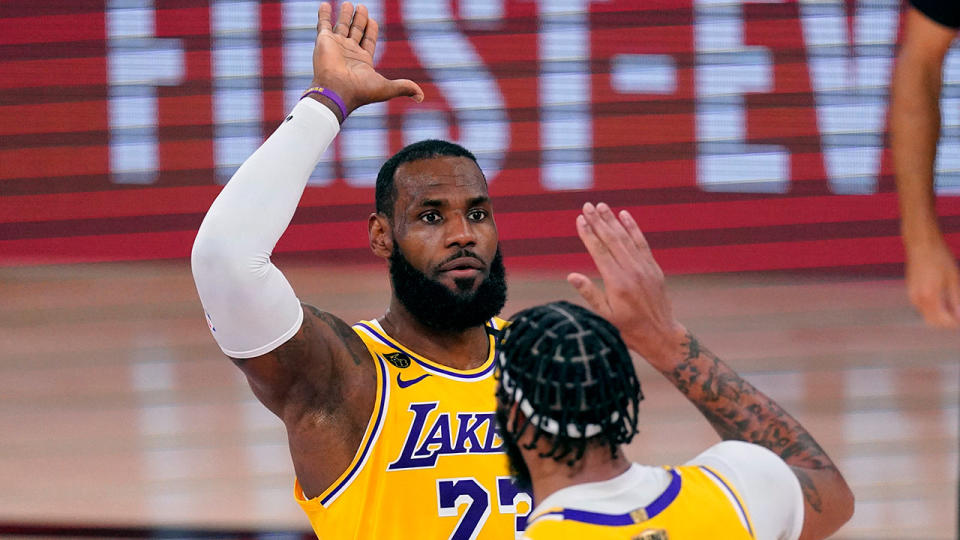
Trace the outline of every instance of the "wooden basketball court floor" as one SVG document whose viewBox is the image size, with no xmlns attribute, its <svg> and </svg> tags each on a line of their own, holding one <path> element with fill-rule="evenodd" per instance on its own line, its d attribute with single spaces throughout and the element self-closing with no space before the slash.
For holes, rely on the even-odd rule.
<svg viewBox="0 0 960 540">
<path fill-rule="evenodd" d="M 186 262 L 2 268 L 0 276 L 0 522 L 45 523 L 122 526 L 161 525 L 291 529 L 309 529 L 291 495 L 293 476 L 282 425 L 255 401 L 238 371 L 222 356 L 208 333 Z M 960 333 L 926 329 L 907 304 L 901 282 L 897 279 L 749 276 L 676 277 L 668 280 L 677 314 L 713 350 L 802 421 L 840 465 L 857 497 L 856 514 L 835 539 L 947 539 L 956 537 Z M 704 419 L 660 376 L 647 368 L 640 373 L 647 399 L 642 406 L 640 438 L 629 448 L 632 459 L 649 463 L 681 463 L 718 439 Z M 350 321 L 381 315 L 389 291 L 382 267 L 331 268 L 284 265 L 300 297 Z M 507 314 L 540 301 L 574 297 L 560 271 L 513 272 Z"/>
</svg>

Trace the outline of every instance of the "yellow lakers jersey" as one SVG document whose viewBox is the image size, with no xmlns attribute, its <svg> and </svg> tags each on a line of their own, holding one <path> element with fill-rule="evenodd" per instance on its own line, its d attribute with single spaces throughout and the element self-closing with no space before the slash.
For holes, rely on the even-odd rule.
<svg viewBox="0 0 960 540">
<path fill-rule="evenodd" d="M 667 489 L 650 504 L 624 514 L 607 514 L 574 509 L 560 508 L 538 509 L 532 517 L 522 538 L 532 540 L 590 539 L 605 540 L 702 540 L 706 539 L 747 540 L 754 538 L 753 526 L 742 500 L 732 485 L 718 473 L 709 467 L 692 465 L 672 468 L 667 468 L 672 477 Z"/>
<path fill-rule="evenodd" d="M 467 371 L 455 370 L 414 353 L 387 335 L 376 321 L 362 321 L 352 326 L 369 350 L 377 368 L 377 392 L 373 413 L 355 458 L 344 473 L 323 493 L 307 501 L 298 482 L 295 486 L 295 498 L 306 513 L 319 539 L 511 539 L 526 526 L 526 516 L 532 509 L 530 496 L 518 490 L 510 480 L 507 461 L 495 424 L 495 349 L 505 321 L 495 318 L 488 321 L 489 355 L 483 366 Z"/>
</svg>

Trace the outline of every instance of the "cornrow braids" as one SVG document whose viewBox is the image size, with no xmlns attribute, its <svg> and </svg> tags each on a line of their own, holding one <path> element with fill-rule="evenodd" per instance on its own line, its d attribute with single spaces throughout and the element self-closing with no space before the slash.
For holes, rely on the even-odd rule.
<svg viewBox="0 0 960 540">
<path fill-rule="evenodd" d="M 517 441 L 529 427 L 534 430 L 533 440 L 525 447 L 532 450 L 542 437 L 552 442 L 550 449 L 540 454 L 572 465 L 583 457 L 588 444 L 606 444 L 614 457 L 620 445 L 629 443 L 637 432 L 638 408 L 643 396 L 632 361 L 618 330 L 605 319 L 578 305 L 560 301 L 523 310 L 512 317 L 501 339 L 498 360 L 498 400 L 509 405 L 518 404 L 508 425 L 512 425 L 511 435 Z"/>
</svg>

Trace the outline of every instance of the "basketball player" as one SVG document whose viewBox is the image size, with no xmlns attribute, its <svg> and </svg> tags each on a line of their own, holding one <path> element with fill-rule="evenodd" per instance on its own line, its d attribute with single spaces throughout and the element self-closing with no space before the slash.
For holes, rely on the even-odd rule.
<svg viewBox="0 0 960 540">
<path fill-rule="evenodd" d="M 379 27 L 364 7 L 343 3 L 334 27 L 330 3 L 319 5 L 318 36 L 313 54 L 314 86 L 267 141 L 241 166 L 212 205 L 199 230 L 192 254 L 192 272 L 212 333 L 222 349 L 245 374 L 256 397 L 285 423 L 296 478 L 294 493 L 318 537 L 326 539 L 514 538 L 530 508 L 530 498 L 513 486 L 495 423 L 494 347 L 504 321 L 495 318 L 505 302 L 506 288 L 497 230 L 484 176 L 471 153 L 455 144 L 432 140 L 408 146 L 386 161 L 376 180 L 376 211 L 368 220 L 369 247 L 388 263 L 393 293 L 384 316 L 350 326 L 334 315 L 300 302 L 284 277 L 270 261 L 271 252 L 293 216 L 307 180 L 348 114 L 360 106 L 405 95 L 421 102 L 423 91 L 410 80 L 387 80 L 372 68 Z"/>
<path fill-rule="evenodd" d="M 911 0 L 912 7 L 907 12 L 903 38 L 893 77 L 891 107 L 891 143 L 900 202 L 902 236 L 906 251 L 906 279 L 909 298 L 929 325 L 939 327 L 960 328 L 960 275 L 955 257 L 944 238 L 938 222 L 934 201 L 934 165 L 940 131 L 940 100 L 944 59 L 960 25 L 960 2 L 939 0 Z"/>
<path fill-rule="evenodd" d="M 579 306 L 562 302 L 535 307 L 516 314 L 505 330 L 500 349 L 497 419 L 518 486 L 532 489 L 537 506 L 530 517 L 524 537 L 533 540 L 575 539 L 694 540 L 713 538 L 728 540 L 818 539 L 828 537 L 852 516 L 853 496 L 842 476 L 810 434 L 778 405 L 747 382 L 703 346 L 675 320 L 664 290 L 663 275 L 634 219 L 624 211 L 617 216 L 603 203 L 586 206 L 577 221 L 578 231 L 600 271 L 606 290 L 602 291 L 581 274 L 571 274 L 569 279 L 593 308 L 613 323 Z M 639 402 L 643 398 L 627 346 L 667 377 L 700 411 L 723 439 L 682 467 L 649 467 L 627 461 L 622 450 L 637 432 Z"/>
</svg>

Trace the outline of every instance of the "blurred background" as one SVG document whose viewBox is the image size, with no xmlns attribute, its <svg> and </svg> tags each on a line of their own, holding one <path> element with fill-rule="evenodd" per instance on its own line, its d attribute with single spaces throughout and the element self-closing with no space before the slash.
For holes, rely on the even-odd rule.
<svg viewBox="0 0 960 540">
<path fill-rule="evenodd" d="M 456 141 L 476 153 L 490 184 L 511 286 L 505 316 L 534 303 L 575 296 L 563 280 L 568 271 L 591 269 L 572 222 L 583 202 L 602 200 L 635 214 L 667 275 L 678 315 L 713 350 L 802 421 L 840 465 L 857 497 L 857 513 L 834 538 L 956 538 L 960 333 L 926 329 L 907 303 L 887 129 L 888 88 L 904 6 L 896 0 L 739 1 L 711 0 L 415 0 L 365 3 L 384 28 L 375 62 L 385 76 L 415 79 L 427 93 L 423 104 L 399 100 L 355 111 L 313 175 L 293 222 L 274 256 L 302 299 L 351 321 L 381 315 L 390 293 L 384 265 L 368 251 L 366 229 L 377 169 L 406 143 L 434 136 Z M 0 536 L 267 536 L 277 530 L 295 537 L 310 527 L 292 497 L 293 474 L 282 424 L 256 402 L 241 376 L 210 339 L 186 260 L 204 212 L 235 169 L 280 122 L 310 82 L 317 2 L 230 0 L 4 0 L 0 5 L 0 496 Z M 631 458 L 648 463 L 682 463 L 718 439 L 706 422 L 658 373 L 641 372 L 647 396 Z M 960 251 L 960 46 L 946 60 L 937 177 L 941 223 L 954 252 Z"/>
</svg>

